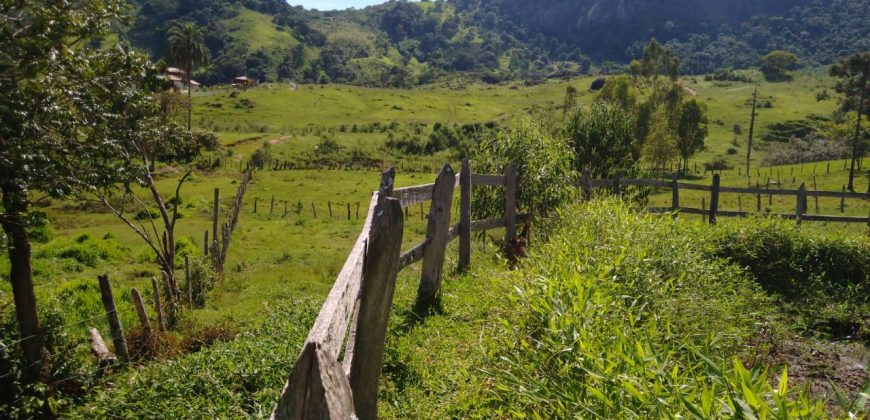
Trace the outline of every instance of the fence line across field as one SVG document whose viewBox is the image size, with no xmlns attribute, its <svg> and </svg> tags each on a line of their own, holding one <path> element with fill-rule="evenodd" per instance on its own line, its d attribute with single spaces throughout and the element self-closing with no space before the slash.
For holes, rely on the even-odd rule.
<svg viewBox="0 0 870 420">
<path fill-rule="evenodd" d="M 378 385 L 382 364 L 387 328 L 398 272 L 412 263 L 422 260 L 421 276 L 417 297 L 417 307 L 433 305 L 441 286 L 447 243 L 459 238 L 459 267 L 461 271 L 468 269 L 471 259 L 471 231 L 505 227 L 506 248 L 515 240 L 517 222 L 525 217 L 516 215 L 516 170 L 512 165 L 508 167 L 505 175 L 472 175 L 469 161 L 463 160 L 461 170 L 457 175 L 450 165 L 444 165 L 433 184 L 394 189 L 395 169 L 383 172 L 379 190 L 372 195 L 364 227 L 337 278 L 308 336 L 272 415 L 274 419 L 345 418 L 377 418 Z M 471 215 L 471 192 L 474 185 L 504 188 L 505 208 L 503 217 L 473 222 Z M 401 253 L 405 216 L 403 209 L 431 200 L 425 240 Z M 450 225 L 455 188 L 459 186 L 459 224 Z"/>
<path fill-rule="evenodd" d="M 651 207 L 646 210 L 655 213 L 667 213 L 676 212 L 690 214 L 706 215 L 711 223 L 715 223 L 718 216 L 729 217 L 747 217 L 754 214 L 775 216 L 795 220 L 799 223 L 803 221 L 814 221 L 848 223 L 864 223 L 870 225 L 870 214 L 866 217 L 834 215 L 807 214 L 808 206 L 808 197 L 815 197 L 816 211 L 819 212 L 818 198 L 840 198 L 840 212 L 845 212 L 845 199 L 857 199 L 870 200 L 870 194 L 842 191 L 829 191 L 807 190 L 805 182 L 796 190 L 762 188 L 724 187 L 720 185 L 720 176 L 716 173 L 710 185 L 683 183 L 677 181 L 677 174 L 673 174 L 670 181 L 646 179 L 592 179 L 588 170 L 584 171 L 581 179 L 576 182 L 575 186 L 582 189 L 584 197 L 590 197 L 594 188 L 603 188 L 618 191 L 624 186 L 637 186 L 659 188 L 668 188 L 672 190 L 672 207 Z M 738 200 L 740 211 L 719 210 L 719 198 L 722 193 L 749 194 L 756 196 L 756 213 L 742 211 L 742 200 Z M 761 213 L 762 196 L 768 196 L 769 205 L 773 196 L 795 196 L 795 213 Z M 710 192 L 710 206 L 708 210 L 703 203 L 701 209 L 680 206 L 679 190 Z"/>
</svg>

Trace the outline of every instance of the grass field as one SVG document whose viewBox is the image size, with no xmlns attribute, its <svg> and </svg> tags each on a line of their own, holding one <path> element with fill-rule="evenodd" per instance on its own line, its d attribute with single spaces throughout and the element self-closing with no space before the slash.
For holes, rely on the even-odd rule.
<svg viewBox="0 0 870 420">
<path fill-rule="evenodd" d="M 438 168 L 446 162 L 458 167 L 457 156 L 447 151 L 430 156 L 405 156 L 385 148 L 386 133 L 352 131 L 353 125 L 364 125 L 461 124 L 494 121 L 509 125 L 515 117 L 541 111 L 560 115 L 565 89 L 570 85 L 579 88 L 579 103 L 590 104 L 595 96 L 587 90 L 594 77 L 567 81 L 551 81 L 535 86 L 449 83 L 402 90 L 332 85 L 304 85 L 293 91 L 286 85 L 259 86 L 234 96 L 218 87 L 195 94 L 194 125 L 217 132 L 221 145 L 230 158 L 224 169 L 198 173 L 182 188 L 182 215 L 176 236 L 185 238 L 193 248 L 192 255 L 202 255 L 203 232 L 211 229 L 211 201 L 214 188 L 221 188 L 222 220 L 226 218 L 240 176 L 239 168 L 256 150 L 268 144 L 276 160 L 292 160 L 312 152 L 325 136 L 333 138 L 345 150 L 362 150 L 387 165 L 399 167 L 397 187 L 432 183 Z M 308 301 L 307 312 L 320 306 L 361 229 L 368 201 L 379 182 L 378 171 L 322 170 L 256 171 L 241 212 L 241 222 L 230 247 L 224 279 L 209 297 L 205 308 L 188 313 L 184 322 L 196 325 L 230 324 L 240 332 L 255 335 L 272 308 L 286 308 L 288 303 Z M 445 296 L 446 316 L 432 318 L 423 329 L 413 329 L 413 315 L 400 309 L 409 307 L 416 285 L 417 268 L 412 267 L 401 275 L 394 326 L 399 332 L 389 338 L 385 391 L 389 405 L 381 409 L 390 417 L 454 415 L 479 394 L 464 384 L 474 368 L 493 354 L 481 342 L 496 329 L 489 321 L 499 318 L 499 309 L 492 305 L 475 307 L 463 293 L 486 295 L 490 305 L 504 298 L 496 295 L 510 287 L 502 282 L 490 288 L 486 280 L 505 268 L 494 243 L 475 241 L 477 273 L 448 280 L 447 287 L 457 291 Z M 56 297 L 65 308 L 65 321 L 76 326 L 68 333 L 85 344 L 88 324 L 108 331 L 101 317 L 96 275 L 107 272 L 113 281 L 124 325 L 135 325 L 129 289 L 150 290 L 149 278 L 158 274 L 144 244 L 125 225 L 94 203 L 40 201 L 38 209 L 48 214 L 54 239 L 34 247 L 38 301 Z M 700 164 L 721 156 L 734 166 L 743 163 L 752 84 L 705 82 L 700 78 L 687 78 L 683 83 L 707 104 L 711 122 L 707 148 L 692 160 Z M 759 94 L 774 106 L 760 110 L 756 137 L 762 137 L 770 124 L 803 118 L 810 114 L 828 114 L 837 106 L 833 100 L 818 102 L 814 93 L 830 86 L 830 80 L 808 73 L 787 84 L 760 83 Z M 839 191 L 846 182 L 842 161 L 809 164 L 755 169 L 764 152 L 755 153 L 750 179 L 735 170 L 722 173 L 722 185 L 743 186 L 775 180 L 781 188 L 794 189 L 803 182 L 813 189 L 813 174 L 819 190 Z M 806 223 L 802 229 L 825 235 L 859 237 L 867 235 L 867 225 Z M 406 224 L 405 249 L 425 237 L 424 208 L 413 208 Z M 755 197 L 724 194 L 719 205 L 722 210 L 755 209 Z M 794 212 L 794 198 L 775 196 L 770 204 L 764 196 L 762 211 Z M 180 174 L 174 168 L 163 168 L 159 189 L 169 194 Z M 847 200 L 845 215 L 868 216 L 870 201 Z M 819 199 L 819 214 L 840 214 L 838 199 Z M 684 206 L 700 207 L 703 193 L 686 191 L 680 196 Z M 652 191 L 650 206 L 670 205 L 670 191 Z M 11 290 L 8 281 L 0 283 L 0 308 L 11 307 Z M 744 127 L 737 154 L 726 153 L 734 141 L 733 124 Z M 75 253 L 87 245 L 107 250 L 89 260 Z M 265 48 L 272 42 L 284 42 L 286 33 L 259 34 Z M 710 184 L 710 174 L 693 174 L 684 181 Z M 458 360 L 456 371 L 449 372 L 442 357 Z M 449 394 L 447 401 L 436 401 L 429 392 Z M 867 178 L 858 179 L 857 190 L 867 190 Z M 448 266 L 455 267 L 455 250 L 448 253 Z M 438 328 L 448 323 L 463 323 L 460 329 Z M 0 274 L 8 273 L 8 261 L 1 259 Z M 307 326 L 292 334 L 299 341 Z M 817 213 L 811 198 L 808 212 Z M 460 404 L 455 412 L 448 409 L 450 404 Z M 459 339 L 464 346 L 450 348 Z M 431 362 L 437 370 L 426 372 Z"/>
</svg>

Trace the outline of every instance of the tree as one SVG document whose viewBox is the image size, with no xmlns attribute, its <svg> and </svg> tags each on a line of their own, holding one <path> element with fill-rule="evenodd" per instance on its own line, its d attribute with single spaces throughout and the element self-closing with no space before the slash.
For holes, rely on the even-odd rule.
<svg viewBox="0 0 870 420">
<path fill-rule="evenodd" d="M 146 59 L 122 43 L 111 49 L 89 49 L 88 42 L 109 33 L 111 24 L 120 20 L 125 3 L 119 0 L 85 0 L 74 2 L 47 0 L 12 1 L 1 0 L 0 9 L 4 23 L 0 35 L 0 173 L 0 191 L 3 205 L 0 222 L 9 240 L 10 277 L 21 337 L 21 344 L 29 375 L 35 379 L 46 376 L 49 368 L 34 295 L 28 219 L 31 193 L 37 190 L 59 200 L 127 178 L 130 172 L 117 157 L 123 155 L 123 133 L 118 132 L 124 122 L 119 112 L 121 108 L 135 107 L 150 99 L 140 94 L 143 84 L 157 82 L 156 75 Z"/>
<path fill-rule="evenodd" d="M 761 70 L 767 80 L 772 82 L 781 81 L 790 81 L 792 77 L 789 72 L 797 68 L 798 60 L 796 55 L 787 51 L 777 50 L 768 54 L 762 58 Z"/>
<path fill-rule="evenodd" d="M 616 105 L 597 101 L 590 108 L 582 107 L 573 112 L 565 123 L 562 134 L 574 152 L 574 167 L 578 172 L 588 167 L 593 177 L 607 178 L 617 175 L 626 176 L 634 173 L 639 155 L 639 144 L 635 136 L 634 120 L 631 113 Z"/>
<path fill-rule="evenodd" d="M 849 176 L 848 189 L 854 192 L 854 178 L 858 153 L 860 147 L 861 121 L 863 116 L 870 108 L 870 70 L 870 51 L 841 59 L 831 67 L 829 75 L 840 78 L 835 87 L 837 92 L 845 95 L 841 102 L 841 109 L 846 112 L 855 111 L 857 115 L 852 147 L 850 172 Z"/>
<path fill-rule="evenodd" d="M 688 170 L 688 162 L 690 157 L 704 146 L 704 141 L 708 133 L 707 126 L 707 119 L 705 107 L 694 98 L 682 104 L 680 112 L 676 135 L 676 145 L 682 159 L 682 171 Z"/>
<path fill-rule="evenodd" d="M 576 105 L 577 89 L 573 86 L 569 85 L 566 89 L 566 93 L 563 105 L 563 118 L 567 116 L 568 112 L 572 111 Z"/>
<path fill-rule="evenodd" d="M 679 71 L 681 63 L 678 57 L 674 56 L 673 52 L 663 46 L 653 37 L 644 49 L 642 62 L 640 64 L 640 71 L 643 76 L 653 81 L 653 89 L 656 90 L 658 86 L 658 77 L 665 73 L 672 81 L 676 81 L 679 77 Z M 630 66 L 630 71 L 637 71 L 638 69 Z"/>
<path fill-rule="evenodd" d="M 205 43 L 205 33 L 203 28 L 191 22 L 178 22 L 167 31 L 166 45 L 167 43 L 168 53 L 171 59 L 181 64 L 185 72 L 186 81 L 188 89 L 188 132 L 192 134 L 192 100 L 191 102 L 192 90 L 190 84 L 192 73 L 197 66 L 208 64 L 210 60 L 210 52 Z"/>
<path fill-rule="evenodd" d="M 668 163 L 672 161 L 678 154 L 675 137 L 668 124 L 666 115 L 659 111 L 654 114 L 648 135 L 643 147 L 643 153 L 645 157 L 655 169 L 664 169 Z"/>
<path fill-rule="evenodd" d="M 638 95 L 630 78 L 626 76 L 620 76 L 608 79 L 598 94 L 596 101 L 608 102 L 620 106 L 623 110 L 630 111 L 634 109 L 637 105 L 638 99 Z"/>
</svg>

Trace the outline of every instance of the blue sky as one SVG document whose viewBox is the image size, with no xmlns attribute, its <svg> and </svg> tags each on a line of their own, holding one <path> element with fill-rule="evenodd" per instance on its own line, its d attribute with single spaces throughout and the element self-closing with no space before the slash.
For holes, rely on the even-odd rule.
<svg viewBox="0 0 870 420">
<path fill-rule="evenodd" d="M 309 9 L 327 10 L 342 9 L 346 9 L 352 7 L 359 9 L 368 6 L 383 3 L 387 0 L 287 0 L 288 3 L 292 5 L 301 5 Z"/>
</svg>

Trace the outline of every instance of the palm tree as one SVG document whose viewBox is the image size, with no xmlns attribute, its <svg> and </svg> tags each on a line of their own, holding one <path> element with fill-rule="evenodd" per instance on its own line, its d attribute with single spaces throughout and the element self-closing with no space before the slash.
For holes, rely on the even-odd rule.
<svg viewBox="0 0 870 420">
<path fill-rule="evenodd" d="M 167 32 L 167 37 L 166 41 L 168 50 L 168 54 L 171 59 L 179 63 L 185 72 L 186 81 L 188 89 L 188 133 L 192 133 L 191 123 L 192 119 L 191 86 L 191 74 L 196 66 L 208 64 L 210 60 L 210 50 L 205 46 L 204 35 L 205 33 L 203 28 L 191 22 L 176 22 Z"/>
</svg>

